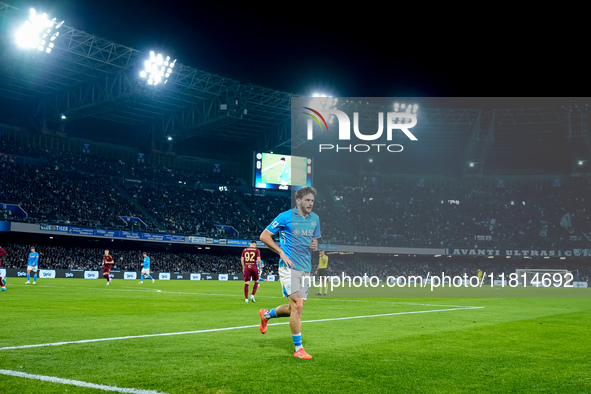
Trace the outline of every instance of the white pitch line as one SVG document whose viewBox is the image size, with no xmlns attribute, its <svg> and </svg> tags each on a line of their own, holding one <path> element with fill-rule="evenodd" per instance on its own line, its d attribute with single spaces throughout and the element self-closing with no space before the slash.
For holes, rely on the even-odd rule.
<svg viewBox="0 0 591 394">
<path fill-rule="evenodd" d="M 164 394 L 158 391 L 128 388 L 122 388 L 114 386 L 109 386 L 81 381 L 42 375 L 25 373 L 24 372 L 0 369 L 0 374 L 4 375 L 49 382 L 76 386 L 114 392 L 137 394 Z"/>
<path fill-rule="evenodd" d="M 168 333 L 150 334 L 116 337 L 81 340 L 38 344 L 4 347 L 0 348 L 0 351 L 53 346 L 58 346 L 70 344 L 76 344 L 108 341 L 155 337 L 181 335 L 226 331 L 259 327 L 258 323 L 257 325 L 250 325 L 230 327 L 199 330 Z M 321 319 L 302 321 L 302 323 L 309 323 L 335 321 L 347 320 L 365 318 L 383 317 L 400 315 L 428 313 L 475 309 L 482 309 L 485 307 L 475 307 L 471 306 L 458 308 L 417 311 L 398 312 L 382 314 L 333 318 Z M 285 322 L 273 323 L 267 324 L 270 326 L 289 324 L 289 320 Z"/>
<path fill-rule="evenodd" d="M 264 168 L 262 168 L 261 173 L 263 173 L 272 168 L 276 166 L 281 164 L 281 160 Z"/>
</svg>

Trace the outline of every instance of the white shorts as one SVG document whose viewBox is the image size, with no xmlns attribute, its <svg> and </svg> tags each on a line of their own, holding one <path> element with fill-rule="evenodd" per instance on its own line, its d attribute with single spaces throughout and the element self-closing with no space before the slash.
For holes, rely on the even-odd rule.
<svg viewBox="0 0 591 394">
<path fill-rule="evenodd" d="M 149 277 L 150 273 L 150 269 L 149 268 L 147 269 L 142 269 L 141 272 L 142 275 L 148 275 Z"/>
<path fill-rule="evenodd" d="M 286 267 L 279 267 L 278 272 L 284 298 L 295 294 L 295 298 L 301 298 L 305 300 L 307 299 L 310 283 L 310 272 L 306 272 Z"/>
<path fill-rule="evenodd" d="M 27 266 L 27 271 L 32 271 L 36 272 L 38 271 L 38 267 L 36 266 Z"/>
</svg>

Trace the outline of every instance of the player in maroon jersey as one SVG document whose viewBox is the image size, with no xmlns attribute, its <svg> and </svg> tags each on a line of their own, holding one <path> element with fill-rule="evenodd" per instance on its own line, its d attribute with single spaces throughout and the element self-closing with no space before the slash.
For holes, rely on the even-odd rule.
<svg viewBox="0 0 591 394">
<path fill-rule="evenodd" d="M 114 263 L 113 257 L 109 254 L 109 250 L 105 250 L 103 257 L 103 263 L 102 261 L 103 271 L 103 275 L 107 280 L 107 285 L 110 285 L 111 282 L 110 273 Z"/>
<path fill-rule="evenodd" d="M 254 296 L 258 288 L 259 274 L 257 264 L 261 265 L 260 251 L 258 250 L 256 241 L 251 241 L 250 246 L 244 249 L 243 250 L 241 256 L 241 263 L 244 274 L 245 287 L 244 285 L 245 304 L 249 302 L 248 294 L 249 292 L 249 283 L 251 280 L 255 281 L 250 299 L 253 303 L 256 302 Z"/>
<path fill-rule="evenodd" d="M 0 274 L 0 291 L 6 291 L 6 287 L 5 286 L 6 282 L 5 278 L 3 278 Z M 6 255 L 7 253 L 0 245 L 0 269 L 2 265 L 2 256 Z"/>
</svg>

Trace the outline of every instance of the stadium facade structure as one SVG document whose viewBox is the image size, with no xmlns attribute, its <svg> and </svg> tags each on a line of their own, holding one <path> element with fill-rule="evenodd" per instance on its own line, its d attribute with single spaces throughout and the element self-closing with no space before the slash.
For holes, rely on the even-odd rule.
<svg viewBox="0 0 591 394">
<path fill-rule="evenodd" d="M 64 24 L 51 54 L 26 52 L 13 46 L 11 33 L 26 16 L 25 11 L 0 2 L 0 108 L 0 119 L 4 134 L 16 140 L 34 139 L 41 146 L 80 152 L 85 141 L 90 141 L 94 154 L 135 160 L 138 153 L 146 153 L 146 163 L 196 171 L 221 162 L 230 173 L 244 179 L 249 179 L 251 168 L 242 160 L 254 151 L 290 152 L 293 146 L 306 150 L 306 141 L 293 134 L 290 125 L 291 116 L 290 101 L 299 94 L 278 91 L 200 70 L 179 61 L 166 84 L 149 87 L 137 76 L 148 53 L 113 42 Z M 379 175 L 386 182 L 414 182 L 421 179 L 453 185 L 463 184 L 494 185 L 498 177 L 519 184 L 548 183 L 559 177 L 567 184 L 589 185 L 589 166 L 591 154 L 591 137 L 588 126 L 588 99 L 564 99 L 554 100 L 522 99 L 523 106 L 504 107 L 502 101 L 479 107 L 445 107 L 446 100 L 440 100 L 441 105 L 420 104 L 420 120 L 415 130 L 420 137 L 420 145 L 410 145 L 404 159 L 393 156 L 383 158 L 370 166 L 366 164 L 367 155 L 356 155 L 356 179 Z M 363 122 L 370 122 L 382 108 L 371 103 L 350 101 L 345 104 L 359 112 Z M 121 140 L 138 142 L 124 147 L 117 141 L 97 141 L 105 129 L 121 130 Z M 317 182 L 350 178 L 350 174 L 327 167 L 325 172 L 316 174 Z M 245 153 L 240 162 L 228 150 L 240 147 Z M 192 156 L 179 154 L 185 145 L 196 147 Z M 478 163 L 473 168 L 467 163 Z"/>
</svg>

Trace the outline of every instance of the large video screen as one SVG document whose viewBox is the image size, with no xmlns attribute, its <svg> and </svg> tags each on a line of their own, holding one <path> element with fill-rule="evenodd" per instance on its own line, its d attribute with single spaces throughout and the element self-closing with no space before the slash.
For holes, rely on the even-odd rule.
<svg viewBox="0 0 591 394">
<path fill-rule="evenodd" d="M 295 190 L 305 186 L 312 186 L 312 158 L 259 152 L 255 153 L 254 168 L 254 185 L 256 188 L 285 190 Z"/>
</svg>

